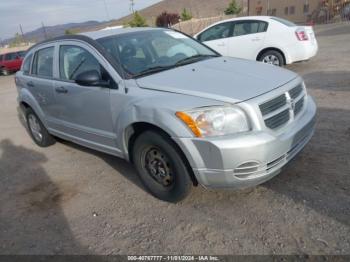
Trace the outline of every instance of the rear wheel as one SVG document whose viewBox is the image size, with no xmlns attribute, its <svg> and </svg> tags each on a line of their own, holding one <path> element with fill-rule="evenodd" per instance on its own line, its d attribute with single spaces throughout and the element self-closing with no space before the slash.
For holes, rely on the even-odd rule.
<svg viewBox="0 0 350 262">
<path fill-rule="evenodd" d="M 178 152 L 177 147 L 171 139 L 165 136 L 152 131 L 147 131 L 138 136 L 133 147 L 133 160 L 141 180 L 150 193 L 159 199 L 170 202 L 178 202 L 185 198 L 189 193 L 192 186 L 192 182 L 188 171 L 186 165 L 183 160 L 180 152 Z"/>
<path fill-rule="evenodd" d="M 282 66 L 285 64 L 283 56 L 280 52 L 274 50 L 270 50 L 265 52 L 260 56 L 259 61 L 265 63 L 277 66 Z"/>
<path fill-rule="evenodd" d="M 5 68 L 1 68 L 0 72 L 1 72 L 2 75 L 6 76 L 10 75 L 10 71 L 9 70 Z"/>
<path fill-rule="evenodd" d="M 28 130 L 33 140 L 38 146 L 43 147 L 47 147 L 55 143 L 55 139 L 50 135 L 40 120 L 31 108 L 27 108 L 25 113 L 27 122 Z"/>
</svg>

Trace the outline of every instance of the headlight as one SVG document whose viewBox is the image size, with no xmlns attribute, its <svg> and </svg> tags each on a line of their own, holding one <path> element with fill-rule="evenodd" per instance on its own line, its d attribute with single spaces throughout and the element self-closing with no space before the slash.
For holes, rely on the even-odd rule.
<svg viewBox="0 0 350 262">
<path fill-rule="evenodd" d="M 177 112 L 176 115 L 179 118 L 191 129 L 195 136 L 199 137 L 218 136 L 226 135 L 249 131 L 250 129 L 249 124 L 247 118 L 245 114 L 242 110 L 237 107 L 210 107 L 208 108 L 200 108 L 200 109 L 183 112 Z"/>
</svg>

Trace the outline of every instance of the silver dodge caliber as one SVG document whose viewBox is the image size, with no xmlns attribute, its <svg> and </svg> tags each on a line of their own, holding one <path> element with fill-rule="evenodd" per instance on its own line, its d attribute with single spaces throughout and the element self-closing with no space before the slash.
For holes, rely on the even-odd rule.
<svg viewBox="0 0 350 262">
<path fill-rule="evenodd" d="M 77 35 L 60 37 L 37 44 L 28 51 L 21 69 L 16 75 L 19 107 L 25 117 L 29 132 L 35 143 L 42 147 L 53 145 L 55 136 L 94 149 L 126 159 L 134 164 L 142 181 L 151 194 L 165 201 L 176 202 L 182 200 L 189 192 L 192 186 L 200 184 L 205 187 L 224 188 L 241 188 L 255 186 L 272 178 L 304 147 L 313 135 L 316 110 L 315 102 L 307 93 L 303 80 L 297 75 L 287 70 L 264 64 L 245 60 L 224 57 L 193 39 L 179 32 L 166 29 L 139 28 L 100 31 Z"/>
</svg>

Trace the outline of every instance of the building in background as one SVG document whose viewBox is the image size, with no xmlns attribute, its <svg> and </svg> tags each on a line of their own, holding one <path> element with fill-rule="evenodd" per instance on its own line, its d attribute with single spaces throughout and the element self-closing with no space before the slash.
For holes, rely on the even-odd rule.
<svg viewBox="0 0 350 262">
<path fill-rule="evenodd" d="M 344 16 L 344 10 L 350 6 L 350 0 L 249 0 L 248 7 L 249 5 L 249 15 L 268 15 L 281 17 L 297 23 L 314 22 L 320 23 L 324 22 L 328 22 L 334 19 L 339 19 L 343 20 L 348 18 Z"/>
</svg>

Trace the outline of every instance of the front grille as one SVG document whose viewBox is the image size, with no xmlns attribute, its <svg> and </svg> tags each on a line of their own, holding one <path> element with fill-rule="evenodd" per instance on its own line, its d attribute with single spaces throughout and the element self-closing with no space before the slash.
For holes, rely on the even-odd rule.
<svg viewBox="0 0 350 262">
<path fill-rule="evenodd" d="M 305 99 L 305 95 L 303 86 L 304 85 L 300 84 L 285 93 L 263 103 L 259 105 L 260 110 L 264 120 L 266 127 L 273 129 L 277 129 L 288 123 L 292 119 L 296 116 L 301 113 L 304 107 Z"/>
<path fill-rule="evenodd" d="M 287 109 L 283 111 L 282 112 L 277 114 L 272 117 L 269 118 L 265 120 L 265 125 L 270 128 L 273 129 L 275 129 L 287 123 L 290 119 L 289 109 Z"/>
<path fill-rule="evenodd" d="M 300 113 L 303 108 L 304 104 L 304 100 L 306 99 L 303 98 L 301 99 L 297 102 L 296 103 L 294 109 L 294 115 L 296 116 Z"/>
<path fill-rule="evenodd" d="M 262 113 L 263 116 L 268 114 L 286 105 L 287 104 L 287 100 L 285 94 L 284 94 L 280 96 L 271 100 L 260 105 L 260 109 Z"/>
<path fill-rule="evenodd" d="M 303 88 L 302 85 L 298 85 L 298 86 L 294 88 L 289 91 L 289 94 L 292 99 L 294 99 L 298 98 L 301 93 L 303 92 Z"/>
</svg>

